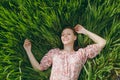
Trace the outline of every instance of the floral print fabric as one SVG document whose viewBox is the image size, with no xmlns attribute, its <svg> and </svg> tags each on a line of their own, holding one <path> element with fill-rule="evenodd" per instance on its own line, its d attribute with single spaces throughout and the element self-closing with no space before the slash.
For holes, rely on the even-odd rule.
<svg viewBox="0 0 120 80">
<path fill-rule="evenodd" d="M 93 58 L 98 54 L 100 50 L 97 45 L 98 44 L 91 44 L 93 45 L 88 45 L 88 46 L 84 48 L 80 48 L 79 50 L 75 52 L 67 53 L 62 51 L 58 48 L 52 49 L 43 57 L 40 63 L 40 67 L 44 70 L 45 70 L 52 65 L 52 69 L 50 77 L 50 80 L 78 80 L 78 77 L 83 66 L 88 58 Z"/>
</svg>

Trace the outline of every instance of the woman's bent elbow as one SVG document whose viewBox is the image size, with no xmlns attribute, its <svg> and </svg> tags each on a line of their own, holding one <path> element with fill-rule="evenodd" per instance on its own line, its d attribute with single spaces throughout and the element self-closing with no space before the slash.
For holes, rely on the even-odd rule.
<svg viewBox="0 0 120 80">
<path fill-rule="evenodd" d="M 102 48 L 104 48 L 106 44 L 106 40 L 104 40 L 98 45 Z"/>
<path fill-rule="evenodd" d="M 40 67 L 34 67 L 32 68 L 36 71 L 44 71 L 44 69 L 43 68 L 39 66 Z"/>
</svg>

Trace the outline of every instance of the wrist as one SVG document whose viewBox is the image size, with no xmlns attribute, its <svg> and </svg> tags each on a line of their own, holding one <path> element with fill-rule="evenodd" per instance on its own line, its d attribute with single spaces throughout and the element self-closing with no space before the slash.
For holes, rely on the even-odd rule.
<svg viewBox="0 0 120 80">
<path fill-rule="evenodd" d="M 26 50 L 27 53 L 31 53 L 31 50 Z"/>
<path fill-rule="evenodd" d="M 84 29 L 83 34 L 86 35 L 88 34 L 88 30 Z"/>
<path fill-rule="evenodd" d="M 87 35 L 88 34 L 88 30 L 84 29 L 80 31 L 77 33 Z"/>
</svg>

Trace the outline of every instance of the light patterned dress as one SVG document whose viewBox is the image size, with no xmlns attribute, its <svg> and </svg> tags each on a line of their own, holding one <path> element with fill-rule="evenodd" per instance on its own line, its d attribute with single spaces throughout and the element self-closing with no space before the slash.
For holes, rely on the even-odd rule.
<svg viewBox="0 0 120 80">
<path fill-rule="evenodd" d="M 52 64 L 52 69 L 50 77 L 50 80 L 78 80 L 79 75 L 82 68 L 88 58 L 92 58 L 96 56 L 99 52 L 100 50 L 97 45 L 98 44 L 94 44 L 90 45 L 86 46 L 88 47 L 78 49 L 78 51 L 70 53 L 65 53 L 58 48 L 52 49 L 43 57 L 40 63 L 40 67 L 44 70 L 48 69 L 48 66 L 49 68 Z"/>
</svg>

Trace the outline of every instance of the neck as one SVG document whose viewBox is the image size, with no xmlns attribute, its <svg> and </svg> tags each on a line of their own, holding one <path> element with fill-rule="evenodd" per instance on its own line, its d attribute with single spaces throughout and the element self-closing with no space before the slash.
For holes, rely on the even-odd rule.
<svg viewBox="0 0 120 80">
<path fill-rule="evenodd" d="M 64 45 L 64 51 L 71 52 L 73 52 L 74 51 L 73 44 L 68 44 L 70 45 L 66 44 L 68 45 Z"/>
</svg>

